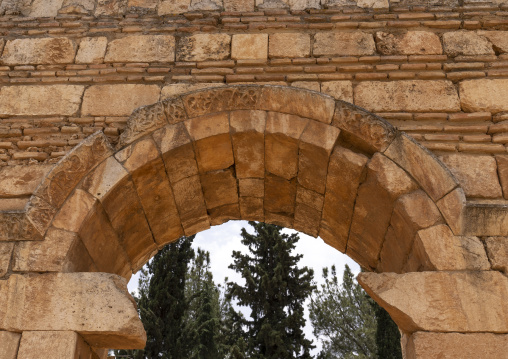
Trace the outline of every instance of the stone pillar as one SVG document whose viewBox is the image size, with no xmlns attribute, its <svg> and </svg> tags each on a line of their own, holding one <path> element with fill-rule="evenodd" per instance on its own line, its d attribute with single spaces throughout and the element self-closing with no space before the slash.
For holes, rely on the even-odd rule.
<svg viewBox="0 0 508 359">
<path fill-rule="evenodd" d="M 98 357 L 89 345 L 83 339 L 80 335 L 72 331 L 26 331 L 22 333 L 17 359 L 36 359 L 41 358 L 64 359 L 97 359 Z"/>
</svg>

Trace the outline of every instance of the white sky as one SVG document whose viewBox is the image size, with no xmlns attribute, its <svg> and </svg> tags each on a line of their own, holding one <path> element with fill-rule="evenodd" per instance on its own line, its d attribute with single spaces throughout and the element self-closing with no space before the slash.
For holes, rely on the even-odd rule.
<svg viewBox="0 0 508 359">
<path fill-rule="evenodd" d="M 252 227 L 245 221 L 231 221 L 218 226 L 213 227 L 208 230 L 198 233 L 193 243 L 193 248 L 196 249 L 199 247 L 210 252 L 211 262 L 211 270 L 216 284 L 220 284 L 224 283 L 224 278 L 228 277 L 229 281 L 243 282 L 241 276 L 233 270 L 228 268 L 232 261 L 231 255 L 234 250 L 241 251 L 247 254 L 247 248 L 241 242 L 241 237 L 240 233 L 242 227 L 246 228 L 248 232 L 252 233 Z M 314 238 L 299 232 L 300 239 L 296 246 L 296 252 L 304 255 L 299 264 L 300 267 L 306 266 L 314 269 L 314 278 L 318 285 L 323 282 L 322 275 L 322 268 L 335 265 L 338 272 L 339 279 L 343 279 L 341 274 L 346 263 L 350 266 L 355 275 L 360 272 L 360 267 L 350 258 L 324 243 L 320 238 Z M 321 348 L 320 344 L 313 335 L 307 308 L 305 311 L 306 321 L 305 334 L 308 339 L 312 339 L 317 347 L 312 354 L 317 354 Z M 131 278 L 128 286 L 129 292 L 137 291 L 139 272 Z M 285 229 L 284 231 L 288 233 L 295 233 L 293 230 Z M 243 310 L 244 314 L 248 316 L 249 311 Z"/>
</svg>

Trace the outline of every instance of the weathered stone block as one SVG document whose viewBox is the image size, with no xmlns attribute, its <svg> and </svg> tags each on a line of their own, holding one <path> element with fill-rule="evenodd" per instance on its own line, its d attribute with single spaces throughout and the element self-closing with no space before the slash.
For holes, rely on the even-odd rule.
<svg viewBox="0 0 508 359">
<path fill-rule="evenodd" d="M 508 32 L 506 31 L 485 31 L 481 30 L 476 33 L 481 36 L 486 37 L 493 45 L 494 50 L 498 52 L 504 53 L 508 52 Z"/>
<path fill-rule="evenodd" d="M 313 91 L 320 92 L 321 90 L 321 85 L 319 82 L 315 81 L 294 81 L 296 82 L 292 82 L 291 85 L 293 87 L 301 88 Z"/>
<path fill-rule="evenodd" d="M 107 43 L 108 42 L 106 37 L 86 37 L 81 40 L 78 51 L 76 57 L 76 63 L 80 64 L 103 63 L 106 51 Z"/>
<path fill-rule="evenodd" d="M 163 15 L 179 14 L 187 12 L 189 9 L 191 0 L 163 0 L 159 3 L 158 10 L 158 15 L 162 16 Z"/>
<path fill-rule="evenodd" d="M 492 264 L 492 269 L 502 271 L 506 274 L 508 274 L 508 237 L 488 237 L 485 241 L 487 252 L 489 259 Z"/>
<path fill-rule="evenodd" d="M 224 8 L 226 12 L 234 11 L 235 12 L 250 12 L 254 11 L 255 0 L 224 0 Z"/>
<path fill-rule="evenodd" d="M 212 11 L 221 10 L 222 8 L 222 0 L 191 0 L 191 5 L 190 10 L 197 11 Z"/>
<path fill-rule="evenodd" d="M 314 38 L 313 52 L 314 56 L 356 56 L 373 55 L 376 50 L 374 39 L 372 34 L 359 31 L 353 32 L 320 32 L 315 35 Z"/>
<path fill-rule="evenodd" d="M 159 100 L 160 90 L 159 86 L 153 85 L 129 84 L 123 85 L 97 85 L 87 88 L 84 95 L 82 107 L 82 115 L 87 116 L 124 116 L 129 115 L 138 107 L 155 103 Z"/>
<path fill-rule="evenodd" d="M 48 172 L 53 165 L 33 165 L 31 166 L 7 166 L 0 169 L 0 197 L 19 197 L 31 195 L 40 183 L 42 179 Z"/>
<path fill-rule="evenodd" d="M 211 209 L 222 206 L 232 204 L 238 204 L 238 189 L 236 179 L 232 170 L 228 169 L 229 170 L 223 170 L 205 173 L 200 176 L 205 201 L 207 209 Z"/>
<path fill-rule="evenodd" d="M 182 37 L 179 41 L 176 54 L 177 61 L 195 61 L 218 60 L 223 60 L 229 57 L 231 45 L 231 36 L 227 34 L 199 34 L 186 37 Z"/>
<path fill-rule="evenodd" d="M 455 88 L 451 81 L 437 80 L 429 80 L 425 81 L 417 80 L 401 80 L 403 81 L 377 82 L 366 81 L 360 83 L 356 86 L 354 96 L 356 105 L 374 112 L 392 112 L 396 111 L 421 112 L 455 112 L 460 111 L 459 97 Z"/>
<path fill-rule="evenodd" d="M 158 0 L 128 0 L 128 7 L 142 8 L 147 9 L 154 9 L 156 8 L 158 4 Z"/>
<path fill-rule="evenodd" d="M 95 17 L 104 16 L 116 16 L 123 15 L 127 8 L 127 0 L 98 0 L 95 11 Z"/>
<path fill-rule="evenodd" d="M 7 271 L 8 271 L 11 259 L 12 251 L 14 247 L 14 242 L 0 242 L 0 278 L 1 278 L 6 275 Z"/>
<path fill-rule="evenodd" d="M 263 200 L 262 198 L 248 197 L 240 197 L 239 202 L 241 215 L 241 219 L 246 220 L 251 220 L 264 222 L 264 215 Z"/>
<path fill-rule="evenodd" d="M 499 155 L 495 157 L 496 159 L 497 169 L 499 177 L 499 179 L 502 189 L 504 198 L 508 200 L 508 156 L 504 155 Z"/>
<path fill-rule="evenodd" d="M 396 35 L 384 32 L 376 32 L 376 45 L 379 52 L 384 55 L 433 55 L 442 54 L 443 50 L 442 51 L 441 41 L 436 33 L 425 31 L 409 31 L 404 34 Z"/>
<path fill-rule="evenodd" d="M 220 83 L 198 83 L 194 84 L 186 83 L 179 83 L 175 84 L 170 84 L 162 88 L 161 96 L 161 100 L 167 99 L 167 98 L 186 93 L 207 88 L 210 88 L 224 86 L 224 84 Z"/>
<path fill-rule="evenodd" d="M 464 111 L 471 112 L 489 112 L 496 113 L 504 111 L 508 111 L 508 79 L 483 79 L 479 80 L 469 80 L 460 82 L 459 87 L 461 107 Z"/>
<path fill-rule="evenodd" d="M 278 176 L 267 174 L 265 178 L 265 195 L 264 200 L 265 216 L 267 216 L 267 212 L 274 214 L 279 214 L 287 217 L 291 217 L 294 215 L 295 207 L 296 185 L 296 180 L 294 179 L 290 181 Z"/>
<path fill-rule="evenodd" d="M 232 38 L 232 49 L 231 58 L 236 60 L 247 59 L 267 59 L 268 53 L 268 34 L 235 34 Z"/>
<path fill-rule="evenodd" d="M 297 57 L 306 57 L 310 56 L 310 43 L 311 45 L 310 35 L 301 33 L 276 33 L 269 36 L 269 58 L 286 57 L 292 58 Z"/>
<path fill-rule="evenodd" d="M 96 200 L 92 195 L 78 188 L 66 201 L 53 221 L 53 227 L 60 228 L 72 232 L 78 232 L 84 220 L 87 216 L 92 208 Z"/>
<path fill-rule="evenodd" d="M 484 37 L 472 31 L 457 31 L 453 32 L 445 32 L 443 35 L 443 44 L 445 53 L 450 56 L 469 55 L 494 55 L 495 53 L 491 43 Z"/>
<path fill-rule="evenodd" d="M 92 350 L 88 344 L 84 341 L 82 337 L 75 332 L 71 331 L 24 331 L 20 342 L 18 358 L 25 359 L 49 357 L 57 359 L 62 359 L 66 358 L 71 359 L 92 358 Z"/>
<path fill-rule="evenodd" d="M 346 102 L 353 103 L 353 87 L 351 81 L 328 81 L 321 84 L 321 92 L 331 96 L 337 100 L 341 100 Z"/>
<path fill-rule="evenodd" d="M 305 188 L 300 185 L 297 186 L 296 202 L 301 203 L 320 212 L 322 211 L 324 202 L 324 195 Z"/>
<path fill-rule="evenodd" d="M 45 64 L 68 64 L 73 63 L 77 48 L 75 42 L 65 37 L 59 37 L 55 38 L 33 38 L 9 40 L 5 45 L 3 53 L 0 59 L 3 64 L 12 65 Z"/>
<path fill-rule="evenodd" d="M 105 62 L 174 62 L 175 58 L 175 38 L 170 35 L 133 35 L 111 41 L 108 46 L 105 58 Z"/>
<path fill-rule="evenodd" d="M 35 0 L 31 5 L 31 10 L 29 16 L 36 18 L 37 17 L 55 17 L 63 4 L 64 0 Z"/>
<path fill-rule="evenodd" d="M 84 86 L 70 85 L 59 85 L 37 86 L 27 85 L 29 86 L 5 86 L 0 91 L 0 115 L 31 116 L 44 115 L 49 116 L 53 115 L 62 116 L 71 116 L 76 114 L 79 108 L 84 89 Z"/>
<path fill-rule="evenodd" d="M 18 350 L 21 334 L 17 333 L 4 331 L 0 331 L 0 343 L 2 343 L 2 346 L 0 346 L 0 358 L 5 359 L 17 359 Z"/>
<path fill-rule="evenodd" d="M 465 226 L 465 221 L 467 221 L 466 214 L 466 198 L 464 192 L 462 188 L 457 188 L 452 191 L 446 195 L 440 200 L 436 203 L 446 222 L 451 229 L 455 235 L 459 235 L 463 233 Z"/>
<path fill-rule="evenodd" d="M 240 196 L 244 197 L 248 197 L 263 198 L 264 196 L 264 179 L 249 178 L 244 179 L 238 179 L 239 185 L 239 190 Z"/>
</svg>

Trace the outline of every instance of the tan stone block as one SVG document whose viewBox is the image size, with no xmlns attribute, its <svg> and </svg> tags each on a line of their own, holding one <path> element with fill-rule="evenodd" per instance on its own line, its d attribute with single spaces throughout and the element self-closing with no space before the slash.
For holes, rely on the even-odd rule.
<svg viewBox="0 0 508 359">
<path fill-rule="evenodd" d="M 181 180 L 173 185 L 175 200 L 179 211 L 182 224 L 186 236 L 194 234 L 207 229 L 210 227 L 210 222 L 208 217 L 199 176 L 192 176 Z"/>
<path fill-rule="evenodd" d="M 337 100 L 347 101 L 345 102 L 353 103 L 353 87 L 351 81 L 328 81 L 321 84 L 321 92 L 331 96 Z"/>
<path fill-rule="evenodd" d="M 490 236 L 504 236 L 508 231 L 507 225 L 508 223 L 508 211 L 506 207 L 497 201 L 479 201 L 471 200 L 466 203 L 465 209 L 463 234 L 483 237 Z"/>
<path fill-rule="evenodd" d="M 0 198 L 0 211 L 4 212 L 17 211 L 23 211 L 29 199 L 28 197 L 23 197 L 25 198 Z M 8 167 L 3 167 L 6 168 Z"/>
<path fill-rule="evenodd" d="M 493 45 L 494 50 L 498 52 L 504 53 L 508 52 L 508 32 L 506 31 L 485 31 L 481 30 L 476 33 L 481 36 L 486 37 Z"/>
<path fill-rule="evenodd" d="M 313 52 L 314 56 L 356 56 L 373 55 L 376 50 L 374 39 L 372 34 L 359 31 L 352 32 L 319 32 L 314 37 L 314 41 Z"/>
<path fill-rule="evenodd" d="M 373 112 L 390 112 L 397 111 L 420 112 L 453 112 L 460 111 L 459 99 L 455 88 L 451 81 L 437 80 L 401 80 L 403 81 L 379 82 L 367 81 L 359 83 L 355 88 L 354 96 L 356 105 Z"/>
<path fill-rule="evenodd" d="M 496 161 L 498 174 L 500 183 L 501 185 L 504 198 L 507 199 L 508 197 L 508 156 L 504 155 L 499 155 L 495 157 Z"/>
<path fill-rule="evenodd" d="M 294 81 L 296 82 L 292 82 L 291 85 L 293 87 L 301 88 L 313 91 L 320 92 L 321 90 L 321 86 L 319 82 L 315 81 Z"/>
<path fill-rule="evenodd" d="M 169 125 L 153 133 L 153 136 L 161 152 L 166 168 L 171 183 L 175 183 L 185 178 L 198 174 L 198 170 L 192 142 L 185 126 L 182 122 L 174 125 Z"/>
<path fill-rule="evenodd" d="M 187 12 L 189 9 L 191 0 L 163 0 L 159 3 L 158 10 L 158 15 L 162 16 L 164 15 L 179 14 Z"/>
<path fill-rule="evenodd" d="M 224 0 L 224 8 L 226 12 L 231 12 L 229 11 L 238 12 L 253 12 L 254 10 L 255 0 Z"/>
<path fill-rule="evenodd" d="M 27 331 L 23 332 L 19 348 L 19 353 L 18 358 L 29 359 L 42 358 L 49 357 L 57 359 L 69 359 L 92 358 L 92 351 L 88 344 L 76 332 L 70 331 Z"/>
<path fill-rule="evenodd" d="M 103 63 L 106 51 L 107 43 L 108 42 L 106 37 L 86 37 L 81 40 L 77 54 L 76 59 L 76 63 L 80 64 Z"/>
<path fill-rule="evenodd" d="M 357 6 L 363 8 L 369 8 L 378 10 L 384 9 L 388 9 L 389 7 L 389 1 L 387 0 L 358 0 L 357 2 Z"/>
<path fill-rule="evenodd" d="M 315 191 L 324 195 L 328 168 L 329 157 L 341 131 L 335 127 L 323 124 L 316 121 L 309 121 L 309 123 L 303 132 L 300 139 L 298 171 L 298 180 L 299 184 L 307 188 Z"/>
<path fill-rule="evenodd" d="M 132 35 L 109 42 L 104 62 L 118 62 L 122 63 L 127 62 L 174 62 L 175 58 L 175 38 L 170 35 Z"/>
<path fill-rule="evenodd" d="M 463 233 L 465 225 L 466 217 L 466 198 L 464 192 L 461 188 L 456 188 L 436 203 L 446 222 L 451 229 L 455 235 L 459 235 Z"/>
<path fill-rule="evenodd" d="M 359 188 L 352 219 L 347 249 L 347 254 L 362 265 L 367 265 L 372 268 L 376 268 L 384 237 L 389 225 L 395 200 L 400 196 L 418 189 L 416 183 L 409 177 L 407 173 L 386 157 L 376 152 L 367 166 L 367 175 L 366 180 Z"/>
<path fill-rule="evenodd" d="M 220 225 L 231 220 L 241 220 L 240 208 L 238 202 L 233 204 L 228 204 L 214 208 L 209 210 L 210 222 L 212 226 Z"/>
<path fill-rule="evenodd" d="M 191 119 L 184 122 L 185 125 L 192 139 L 195 141 L 203 139 L 209 137 L 222 134 L 229 133 L 229 119 L 227 113 L 219 113 L 221 114 L 209 115 Z"/>
<path fill-rule="evenodd" d="M 443 35 L 443 45 L 445 53 L 450 56 L 469 55 L 494 55 L 495 53 L 491 43 L 484 37 L 472 31 L 466 31 L 445 32 Z"/>
<path fill-rule="evenodd" d="M 504 334 L 480 333 L 463 334 L 461 333 L 442 333 L 416 332 L 408 339 L 406 359 L 420 359 L 429 358 L 452 359 L 456 358 L 467 359 L 487 358 L 492 359 L 502 359 L 506 358 L 506 347 L 508 347 L 508 335 Z"/>
<path fill-rule="evenodd" d="M 65 37 L 58 37 L 54 38 L 29 38 L 9 40 L 5 45 L 3 53 L 0 59 L 3 64 L 10 65 L 37 64 L 70 64 L 74 62 L 77 47 L 73 40 Z"/>
<path fill-rule="evenodd" d="M 52 205 L 48 203 L 43 199 L 34 195 L 29 199 L 31 200 L 27 203 L 26 210 L 26 216 L 28 220 L 35 228 L 39 234 L 43 235 L 49 227 L 51 221 L 54 217 L 57 211 Z"/>
<path fill-rule="evenodd" d="M 495 332 L 506 333 L 508 328 L 508 302 L 502 299 L 508 295 L 508 278 L 499 272 L 491 271 L 475 271 L 471 272 L 431 272 L 409 273 L 399 275 L 390 273 L 377 274 L 373 273 L 360 273 L 358 281 L 371 297 L 387 311 L 400 329 L 406 332 L 422 331 L 441 332 Z"/>
<path fill-rule="evenodd" d="M 17 333 L 10 332 L 4 331 L 0 331 L 0 343 L 2 343 L 2 346 L 0 346 L 0 358 L 5 359 L 17 359 L 18 350 L 21 334 Z"/>
<path fill-rule="evenodd" d="M 506 274 L 508 274 L 508 237 L 488 237 L 485 241 L 488 256 L 492 266 L 492 270 L 498 270 L 502 271 Z"/>
<path fill-rule="evenodd" d="M 508 79 L 483 79 L 479 80 L 473 80 L 463 81 L 459 83 L 460 100 L 462 109 L 467 112 L 487 112 L 496 113 L 504 111 L 508 111 Z"/>
<path fill-rule="evenodd" d="M 53 221 L 53 227 L 64 229 L 73 232 L 78 232 L 84 220 L 93 206 L 96 200 L 95 198 L 83 190 L 77 189 L 66 201 Z"/>
<path fill-rule="evenodd" d="M 35 0 L 31 6 L 30 16 L 35 18 L 40 17 L 54 17 L 57 15 L 58 11 L 62 6 L 64 0 Z"/>
<path fill-rule="evenodd" d="M 231 36 L 227 34 L 198 34 L 180 38 L 177 48 L 176 55 L 177 61 L 195 61 L 218 60 L 222 60 L 226 59 L 230 56 L 231 40 Z"/>
<path fill-rule="evenodd" d="M 237 34 L 232 36 L 232 47 L 231 58 L 236 60 L 247 59 L 267 59 L 268 55 L 268 34 Z"/>
<path fill-rule="evenodd" d="M 364 170 L 366 164 L 368 160 L 366 156 L 356 153 L 344 148 L 337 146 L 331 154 L 328 169 L 328 173 L 321 225 L 319 235 L 326 243 L 344 253 L 346 248 L 358 187 L 363 178 Z"/>
<path fill-rule="evenodd" d="M 12 251 L 14 247 L 14 242 L 0 242 L 0 278 L 4 277 L 8 271 L 11 259 Z"/>
<path fill-rule="evenodd" d="M 81 99 L 84 90 L 84 86 L 70 85 L 59 85 L 37 86 L 28 85 L 30 86 L 9 86 L 3 87 L 0 91 L 0 115 L 31 116 L 45 115 L 48 116 L 54 115 L 65 116 L 71 116 L 76 114 L 81 103 Z"/>
<path fill-rule="evenodd" d="M 18 210 L 14 212 L 8 211 L 4 212 L 0 212 L 0 241 L 9 241 L 32 240 L 43 240 L 43 233 L 40 233 L 25 213 Z"/>
<path fill-rule="evenodd" d="M 297 187 L 296 202 L 301 203 L 320 212 L 322 211 L 324 202 L 324 197 L 323 195 L 308 189 L 299 185 Z"/>
<path fill-rule="evenodd" d="M 197 11 L 214 11 L 221 10 L 222 8 L 222 0 L 191 0 L 191 5 L 190 10 Z"/>
<path fill-rule="evenodd" d="M 265 157 L 266 171 L 282 177 L 289 180 L 297 176 L 298 170 L 298 165 L 299 139 L 309 121 L 293 115 L 282 114 L 273 112 L 269 112 L 266 122 L 265 147 Z"/>
<path fill-rule="evenodd" d="M 245 179 L 238 179 L 239 185 L 239 190 L 240 196 L 245 197 L 249 197 L 264 198 L 264 179 L 248 178 Z"/>
<path fill-rule="evenodd" d="M 462 154 L 449 154 L 440 156 L 440 160 L 447 166 L 459 182 L 467 197 L 494 198 L 502 197 L 501 187 L 499 181 L 496 162 L 495 158 L 491 156 L 479 156 Z"/>
<path fill-rule="evenodd" d="M 454 236 L 449 227 L 445 225 L 436 226 L 421 230 L 417 233 L 415 241 L 415 247 L 416 253 L 420 259 L 424 270 L 431 271 L 444 271 L 448 270 L 452 271 L 469 270 L 490 270 L 490 264 L 481 241 L 476 237 Z"/>
<path fill-rule="evenodd" d="M 167 85 L 162 88 L 161 96 L 161 100 L 167 99 L 167 98 L 194 91 L 203 89 L 207 88 L 211 88 L 225 86 L 221 83 L 198 83 L 194 84 L 188 83 L 177 83 L 175 84 L 171 84 Z"/>
<path fill-rule="evenodd" d="M 95 14 L 96 17 L 103 16 L 120 16 L 124 14 L 126 10 L 127 6 L 127 0 L 99 0 L 96 5 Z"/>
<path fill-rule="evenodd" d="M 400 35 L 383 32 L 377 32 L 375 36 L 377 49 L 382 55 L 437 55 L 443 53 L 441 42 L 437 34 L 426 31 L 409 31 Z"/>
<path fill-rule="evenodd" d="M 156 242 L 159 247 L 180 238 L 183 234 L 181 223 L 171 187 L 166 173 L 164 164 L 153 141 L 149 139 L 137 142 L 127 149 L 129 153 L 123 165 L 130 173 L 145 214 Z"/>
<path fill-rule="evenodd" d="M 264 176 L 265 168 L 265 142 L 264 137 L 266 118 L 266 112 L 262 111 L 254 111 L 243 110 L 239 111 L 234 111 L 230 113 L 230 130 L 235 161 L 236 178 L 243 178 L 256 177 L 260 178 Z"/>
<path fill-rule="evenodd" d="M 302 203 L 297 202 L 295 207 L 294 222 L 293 227 L 295 230 L 303 232 L 307 234 L 316 238 L 318 234 L 320 226 L 321 216 L 321 211 L 317 211 L 317 210 Z"/>
<path fill-rule="evenodd" d="M 121 85 L 98 85 L 90 86 L 85 92 L 81 111 L 83 116 L 126 116 L 131 114 L 135 109 L 144 105 L 153 104 L 159 100 L 160 90 L 159 86 L 155 85 L 127 84 Z"/>
<path fill-rule="evenodd" d="M 239 202 L 241 215 L 241 219 L 246 220 L 251 220 L 264 222 L 263 198 L 247 197 L 240 197 Z"/>
<path fill-rule="evenodd" d="M 294 179 L 290 181 L 278 176 L 267 174 L 265 178 L 265 194 L 264 199 L 265 217 L 268 216 L 267 212 L 292 217 L 294 213 L 295 209 L 296 185 L 296 180 Z"/>
<path fill-rule="evenodd" d="M 0 328 L 11 328 L 17 331 L 76 331 L 91 345 L 95 347 L 118 348 L 143 348 L 146 341 L 146 335 L 138 316 L 135 304 L 127 289 L 127 280 L 116 275 L 107 273 L 53 273 L 29 277 L 13 274 L 0 290 L 3 292 L 0 310 Z M 22 352 L 23 338 L 20 350 Z"/>
<path fill-rule="evenodd" d="M 291 58 L 306 57 L 310 56 L 310 46 L 311 42 L 310 35 L 302 33 L 275 33 L 269 35 L 269 58 L 275 58 L 286 57 Z"/>
<path fill-rule="evenodd" d="M 51 169 L 52 165 L 33 165 L 29 166 L 8 166 L 0 168 L 0 197 L 15 197 L 28 196 L 32 194 L 40 183 L 42 179 L 48 172 Z"/>
<path fill-rule="evenodd" d="M 128 7 L 133 7 L 149 9 L 154 9 L 157 7 L 158 1 L 159 0 L 128 0 Z"/>
<path fill-rule="evenodd" d="M 200 173 L 219 170 L 228 168 L 234 164 L 234 159 L 230 134 L 222 134 L 219 135 L 208 137 L 195 142 L 196 157 Z"/>
<path fill-rule="evenodd" d="M 208 209 L 223 206 L 229 204 L 233 204 L 238 203 L 238 191 L 236 179 L 232 169 L 222 170 L 213 172 L 209 172 L 201 175 L 200 176 L 205 202 Z"/>
<path fill-rule="evenodd" d="M 276 213 L 266 212 L 265 210 L 265 223 L 273 224 L 286 228 L 292 228 L 293 226 L 294 219 L 292 215 L 289 215 Z"/>
<path fill-rule="evenodd" d="M 435 201 L 437 201 L 447 194 L 457 186 L 457 182 L 446 167 L 426 149 L 410 138 L 407 135 L 399 134 L 385 152 L 385 155 L 396 163 L 410 174 L 418 183 L 427 194 Z"/>
</svg>

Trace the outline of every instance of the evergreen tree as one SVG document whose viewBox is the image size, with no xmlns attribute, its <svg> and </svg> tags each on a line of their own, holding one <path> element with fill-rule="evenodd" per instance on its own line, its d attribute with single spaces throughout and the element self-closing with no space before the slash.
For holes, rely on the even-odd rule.
<svg viewBox="0 0 508 359">
<path fill-rule="evenodd" d="M 299 238 L 297 234 L 288 235 L 281 233 L 282 228 L 278 226 L 264 223 L 248 222 L 256 230 L 254 235 L 250 234 L 242 227 L 242 243 L 248 247 L 250 254 L 245 255 L 237 251 L 233 252 L 234 263 L 229 266 L 242 275 L 246 282 L 243 286 L 228 281 L 227 297 L 237 299 L 240 306 L 248 306 L 251 310 L 250 320 L 243 318 L 241 324 L 244 332 L 247 349 L 247 357 L 252 358 L 282 359 L 297 358 L 311 358 L 310 351 L 313 347 L 311 341 L 305 338 L 303 328 L 305 324 L 304 313 L 304 301 L 312 292 L 316 288 L 313 284 L 313 271 L 307 267 L 298 268 L 298 263 L 302 255 L 291 255 Z"/>
<path fill-rule="evenodd" d="M 401 337 L 400 332 L 397 326 L 386 311 L 376 303 L 373 302 L 376 318 L 377 325 L 376 332 L 376 336 L 377 354 L 379 358 L 386 359 L 402 359 L 402 354 L 400 342 Z"/>
</svg>

